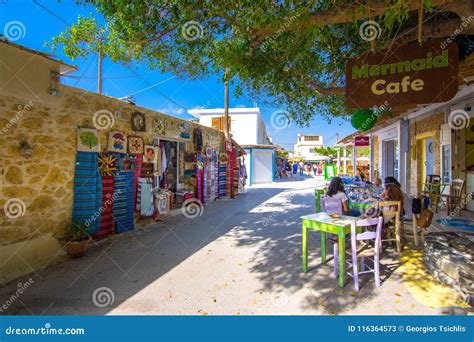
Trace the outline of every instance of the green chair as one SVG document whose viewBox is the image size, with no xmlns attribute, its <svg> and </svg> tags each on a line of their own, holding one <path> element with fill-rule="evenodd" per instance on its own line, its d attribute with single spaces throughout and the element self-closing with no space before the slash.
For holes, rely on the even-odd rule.
<svg viewBox="0 0 474 342">
<path fill-rule="evenodd" d="M 321 212 L 321 208 L 320 201 L 321 195 L 324 195 L 324 189 L 320 188 L 321 189 L 315 189 L 315 199 L 316 213 L 317 213 Z"/>
</svg>

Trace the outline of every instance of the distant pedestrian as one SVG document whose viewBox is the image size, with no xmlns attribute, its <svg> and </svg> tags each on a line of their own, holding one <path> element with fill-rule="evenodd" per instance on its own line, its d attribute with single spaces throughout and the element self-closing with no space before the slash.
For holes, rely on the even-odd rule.
<svg viewBox="0 0 474 342">
<path fill-rule="evenodd" d="M 294 177 L 294 181 L 297 181 L 297 179 L 298 165 L 295 161 L 292 166 L 293 175 Z"/>
<path fill-rule="evenodd" d="M 313 164 L 312 169 L 313 167 L 313 173 L 315 177 L 317 174 L 317 164 Z"/>
<path fill-rule="evenodd" d="M 303 161 L 300 161 L 298 165 L 299 165 L 299 173 L 301 177 L 303 174 L 304 169 L 304 165 Z"/>
<path fill-rule="evenodd" d="M 290 176 L 291 169 L 289 164 L 286 160 L 285 164 L 285 168 L 284 172 L 287 179 L 291 177 Z"/>
</svg>

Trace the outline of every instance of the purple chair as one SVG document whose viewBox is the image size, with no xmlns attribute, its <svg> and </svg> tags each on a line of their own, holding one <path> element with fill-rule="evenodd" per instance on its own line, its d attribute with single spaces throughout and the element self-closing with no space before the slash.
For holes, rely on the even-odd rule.
<svg viewBox="0 0 474 342">
<path fill-rule="evenodd" d="M 347 261 L 352 267 L 352 275 L 349 271 L 348 274 L 354 278 L 354 286 L 356 291 L 359 291 L 359 274 L 370 273 L 374 273 L 375 281 L 377 287 L 380 287 L 380 266 L 381 244 L 381 234 L 383 226 L 383 217 L 378 217 L 376 218 L 370 218 L 352 223 L 351 228 L 351 261 Z M 367 227 L 376 227 L 375 231 L 369 231 L 367 230 L 361 233 L 357 233 L 357 228 L 362 227 L 369 228 Z M 365 242 L 372 240 L 374 243 L 373 247 L 366 242 L 365 245 L 362 249 L 358 251 L 358 242 Z M 365 264 L 365 257 L 373 261 L 373 269 L 369 267 Z M 358 255 L 360 256 L 361 262 L 361 270 L 358 269 Z"/>
<path fill-rule="evenodd" d="M 325 196 L 321 196 L 320 201 L 321 199 L 321 211 L 325 212 L 329 214 L 334 214 L 343 215 L 343 210 L 342 201 L 340 198 Z M 327 233 L 327 241 L 331 242 L 333 245 L 334 271 L 334 274 L 337 278 L 338 274 L 338 238 L 333 234 Z"/>
</svg>

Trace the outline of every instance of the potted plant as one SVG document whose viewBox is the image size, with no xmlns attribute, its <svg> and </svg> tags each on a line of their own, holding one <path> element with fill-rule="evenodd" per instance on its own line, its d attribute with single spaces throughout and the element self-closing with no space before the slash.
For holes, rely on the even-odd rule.
<svg viewBox="0 0 474 342">
<path fill-rule="evenodd" d="M 71 233 L 72 235 L 71 240 L 66 243 L 65 247 L 68 254 L 71 258 L 75 258 L 84 256 L 89 244 L 92 239 L 90 235 L 87 232 L 87 225 L 83 222 L 76 221 L 78 222 L 74 222 L 71 226 Z"/>
</svg>

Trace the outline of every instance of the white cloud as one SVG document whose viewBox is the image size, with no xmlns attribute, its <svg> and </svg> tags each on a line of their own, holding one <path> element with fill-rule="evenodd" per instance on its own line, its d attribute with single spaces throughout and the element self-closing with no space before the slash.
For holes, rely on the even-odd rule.
<svg viewBox="0 0 474 342">
<path fill-rule="evenodd" d="M 172 116 L 180 116 L 186 113 L 186 110 L 183 108 L 173 105 L 169 105 L 166 107 L 160 108 L 156 108 L 155 110 L 164 114 L 166 114 Z"/>
</svg>

